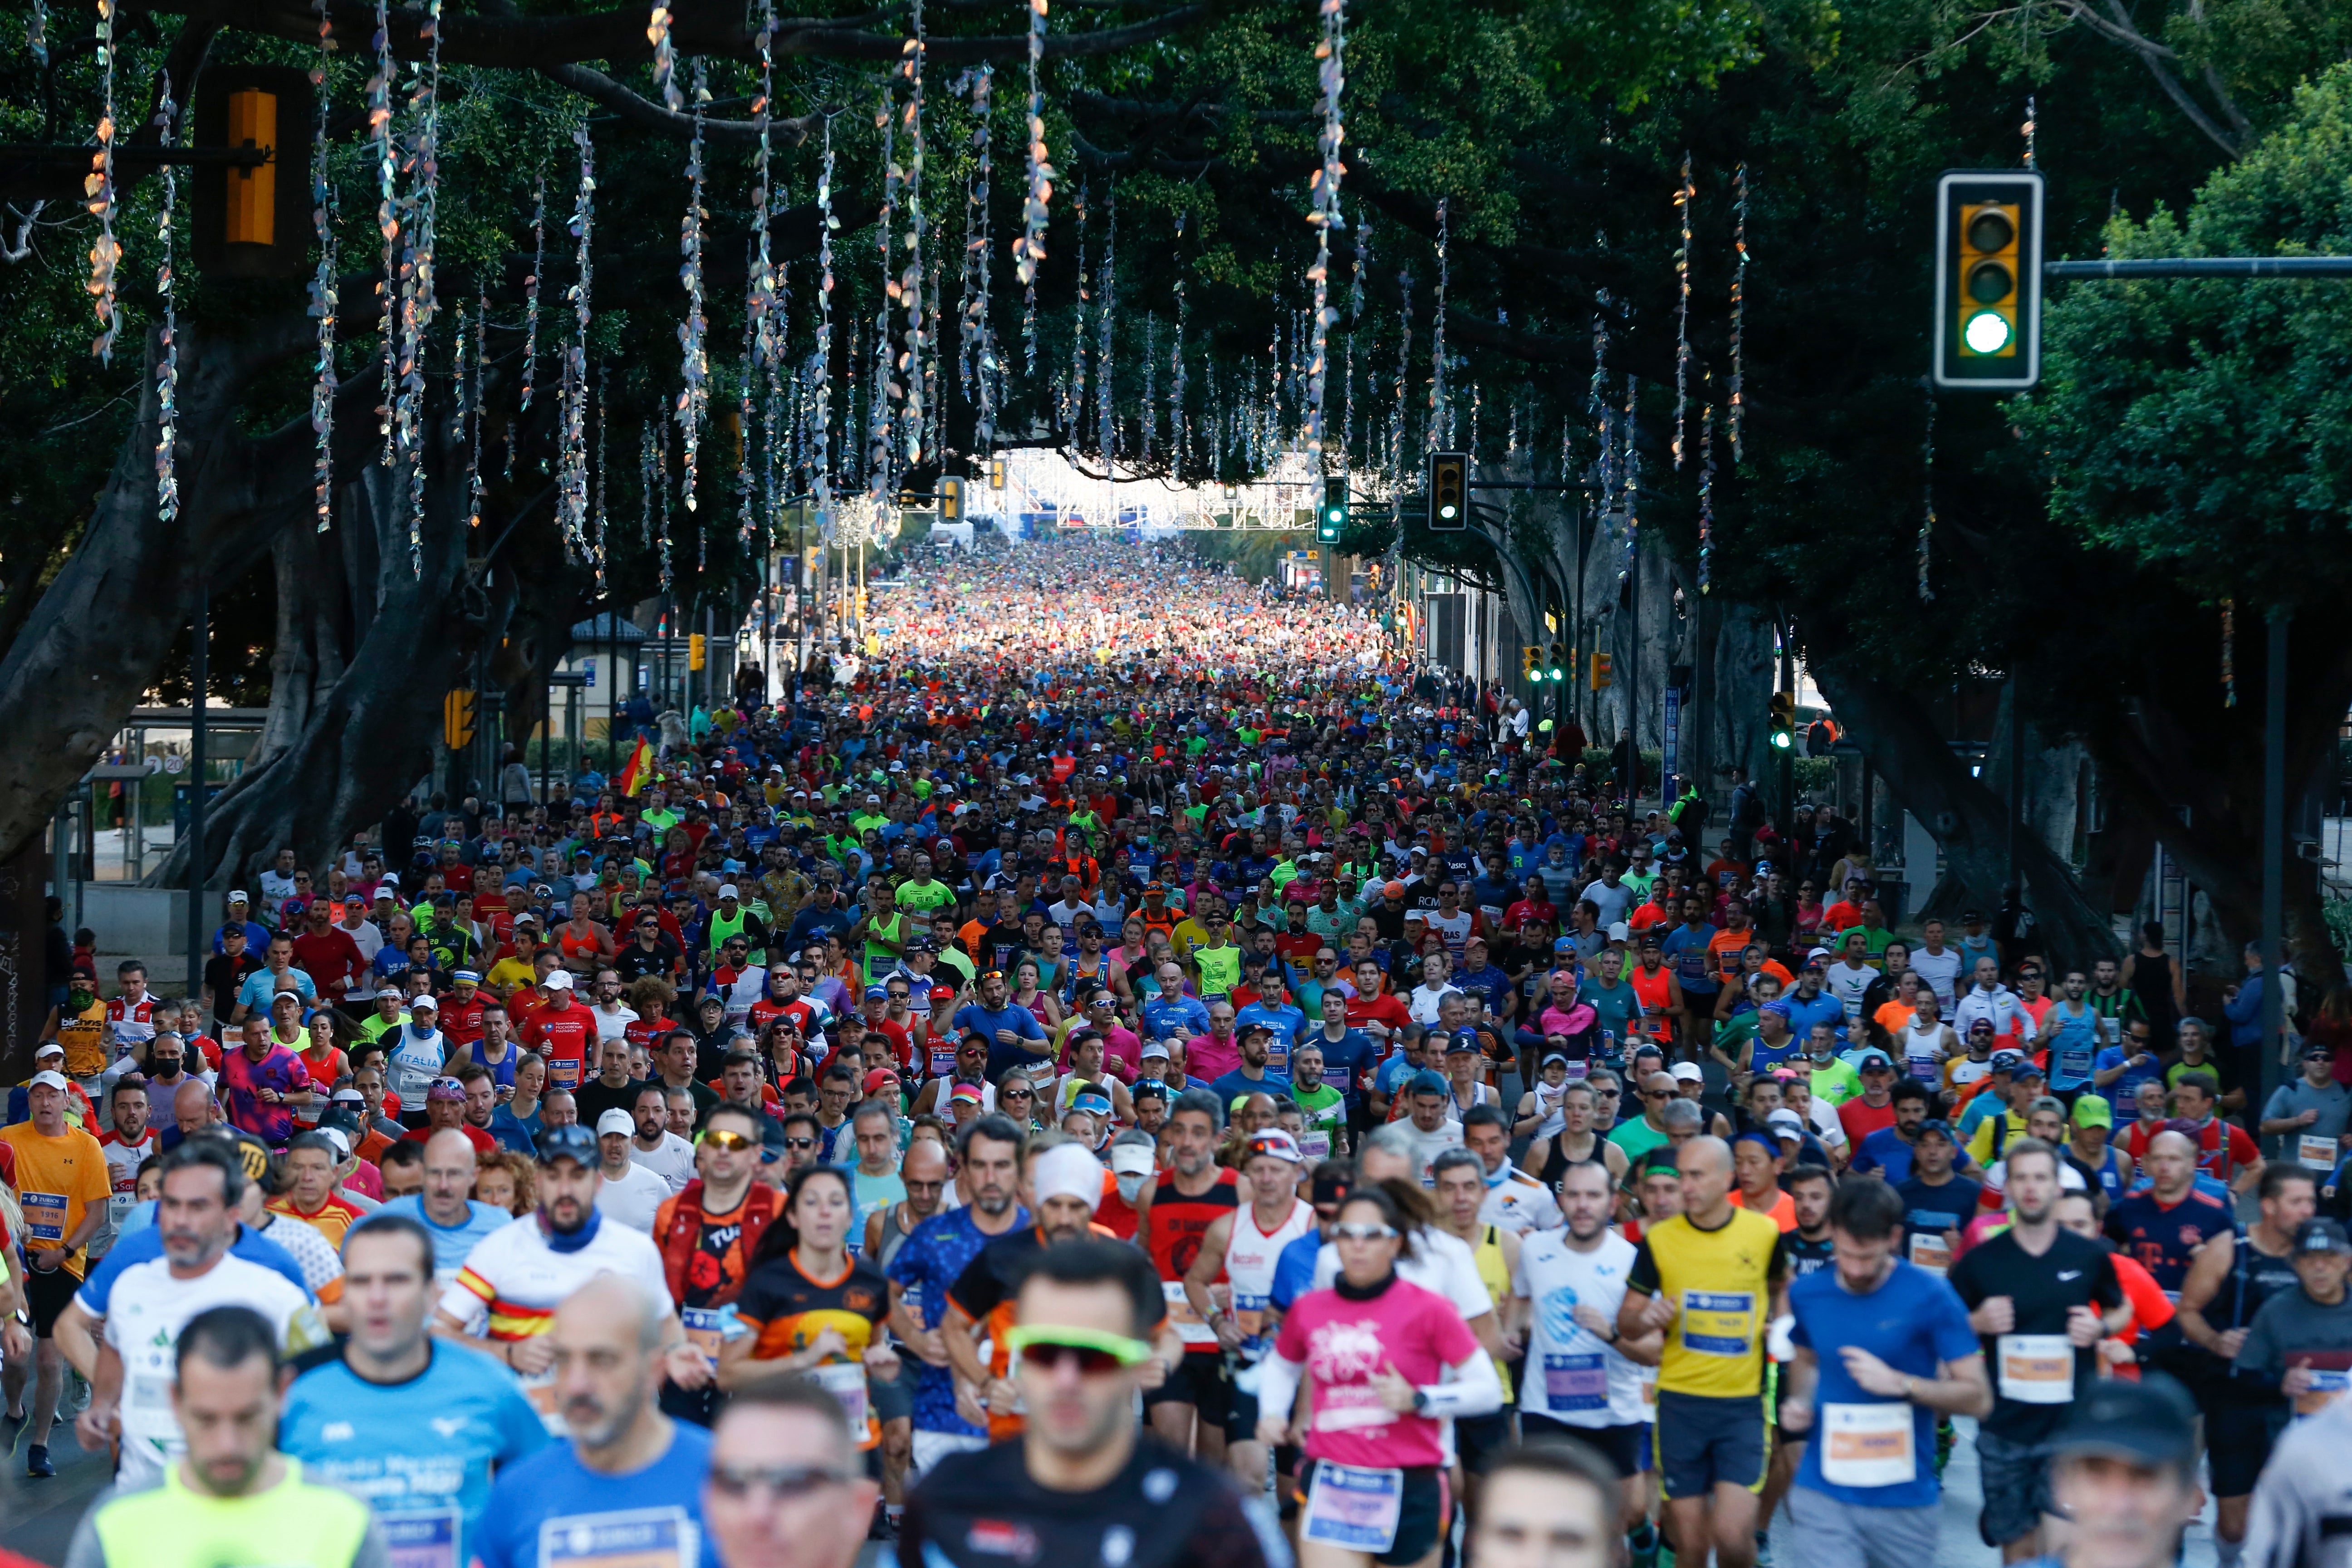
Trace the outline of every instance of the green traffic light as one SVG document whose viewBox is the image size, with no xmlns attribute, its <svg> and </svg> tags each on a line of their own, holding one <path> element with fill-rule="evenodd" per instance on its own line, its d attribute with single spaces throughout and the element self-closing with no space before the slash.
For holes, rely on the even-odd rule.
<svg viewBox="0 0 2352 1568">
<path fill-rule="evenodd" d="M 2012 330 L 2007 320 L 1996 311 L 1985 310 L 1969 317 L 1963 326 L 1963 340 L 1972 353 L 1982 355 L 1997 354 L 2010 343 Z"/>
<path fill-rule="evenodd" d="M 1770 736 L 1770 744 L 1774 749 L 1789 750 L 1792 743 L 1792 736 L 1786 731 L 1777 731 Z"/>
<path fill-rule="evenodd" d="M 1452 503 L 1440 506 L 1439 514 L 1442 518 L 1450 519 L 1456 515 L 1456 508 Z"/>
</svg>

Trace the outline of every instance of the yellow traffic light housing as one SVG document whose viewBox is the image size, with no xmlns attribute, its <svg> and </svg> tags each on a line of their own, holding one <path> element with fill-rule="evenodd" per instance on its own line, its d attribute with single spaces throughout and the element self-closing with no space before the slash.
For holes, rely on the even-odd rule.
<svg viewBox="0 0 2352 1568">
<path fill-rule="evenodd" d="M 1002 490 L 1007 488 L 1007 459 L 1001 455 L 989 458 L 989 488 L 993 490 Z"/>
<path fill-rule="evenodd" d="M 1786 751 L 1793 748 L 1795 723 L 1795 701 L 1793 694 L 1786 691 L 1777 691 L 1770 697 L 1769 742 L 1773 749 Z"/>
<path fill-rule="evenodd" d="M 1463 452 L 1433 452 L 1428 458 L 1428 529 L 1438 531 L 1465 531 L 1468 526 L 1467 500 L 1469 458 Z"/>
<path fill-rule="evenodd" d="M 691 633 L 688 638 L 688 669 L 701 671 L 707 667 L 708 658 L 707 639 L 704 633 Z"/>
<path fill-rule="evenodd" d="M 2038 378 L 2041 294 L 2042 182 L 2038 171 L 1948 172 L 1939 182 L 1935 382 L 1938 386 L 2011 390 L 2031 387 Z"/>
<path fill-rule="evenodd" d="M 1542 649 L 1536 646 L 1525 646 L 1523 649 L 1522 670 L 1523 678 L 1532 683 L 1538 683 L 1543 679 L 1542 658 Z"/>
<path fill-rule="evenodd" d="M 941 521 L 954 522 L 961 520 L 963 509 L 963 489 L 965 481 L 961 478 L 945 477 L 939 481 L 939 516 Z"/>
<path fill-rule="evenodd" d="M 447 749 L 453 752 L 461 750 L 472 742 L 475 731 L 475 711 L 477 694 L 469 689 L 452 689 L 444 698 L 444 740 Z"/>
<path fill-rule="evenodd" d="M 1596 652 L 1591 655 L 1589 681 L 1591 689 L 1598 691 L 1612 685 L 1612 656 L 1605 652 Z"/>
</svg>

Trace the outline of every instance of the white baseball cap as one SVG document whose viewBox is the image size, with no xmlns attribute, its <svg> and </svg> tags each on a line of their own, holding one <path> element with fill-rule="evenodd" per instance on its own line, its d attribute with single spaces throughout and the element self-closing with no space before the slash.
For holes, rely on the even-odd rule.
<svg viewBox="0 0 2352 1568">
<path fill-rule="evenodd" d="M 740 892 L 738 887 L 734 884 L 730 883 L 720 886 L 718 897 L 722 900 L 735 899 L 740 900 Z"/>
<path fill-rule="evenodd" d="M 596 1131 L 599 1137 L 615 1133 L 634 1137 L 635 1131 L 635 1120 L 628 1111 L 615 1108 L 606 1110 L 598 1118 Z"/>
<path fill-rule="evenodd" d="M 53 1070 L 44 1070 L 35 1074 L 28 1081 L 28 1087 L 49 1087 L 64 1092 L 69 1088 L 68 1080 L 61 1074 Z"/>
<path fill-rule="evenodd" d="M 541 983 L 545 988 L 551 990 L 565 990 L 572 989 L 573 985 L 573 977 L 568 970 L 559 968 L 551 972 L 545 980 Z"/>
</svg>

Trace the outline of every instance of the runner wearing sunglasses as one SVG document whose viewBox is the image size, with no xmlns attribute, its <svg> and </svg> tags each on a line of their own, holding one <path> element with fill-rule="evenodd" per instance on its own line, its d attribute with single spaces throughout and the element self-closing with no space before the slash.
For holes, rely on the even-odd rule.
<svg viewBox="0 0 2352 1568">
<path fill-rule="evenodd" d="M 945 1458 L 911 1494 L 898 1547 L 900 1568 L 1005 1568 L 1006 1563 L 1119 1563 L 1133 1568 L 1267 1568 L 1286 1554 L 1271 1551 L 1237 1489 L 1219 1472 L 1163 1447 L 1139 1433 L 1133 1405 L 1160 1357 L 1150 1340 L 1160 1332 L 1165 1301 L 1157 1272 L 1143 1251 L 1115 1240 L 1084 1235 L 1045 1248 L 1032 1258 L 1006 1315 L 1007 1374 L 1028 1415 L 1019 1439 Z"/>
<path fill-rule="evenodd" d="M 1290 1439 L 1290 1413 L 1303 1376 L 1310 1386 L 1310 1410 L 1299 1439 L 1310 1462 L 1302 1473 L 1301 1561 L 1310 1568 L 1361 1568 L 1374 1561 L 1391 1568 L 1429 1568 L 1437 1562 L 1451 1510 L 1442 1422 L 1499 1410 L 1503 1394 L 1492 1363 L 1450 1300 L 1398 1279 L 1397 1264 L 1416 1244 L 1412 1234 L 1430 1224 L 1424 1197 L 1409 1183 L 1391 1181 L 1359 1187 L 1349 1193 L 1332 1232 L 1341 1268 L 1329 1289 L 1310 1291 L 1291 1308 L 1260 1375 L 1258 1440 L 1275 1445 Z"/>
</svg>

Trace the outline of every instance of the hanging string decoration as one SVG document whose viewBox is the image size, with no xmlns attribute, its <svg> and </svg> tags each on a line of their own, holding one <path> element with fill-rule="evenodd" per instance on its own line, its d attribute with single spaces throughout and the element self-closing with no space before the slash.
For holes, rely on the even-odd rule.
<svg viewBox="0 0 2352 1568">
<path fill-rule="evenodd" d="M 585 426 L 587 403 L 586 351 L 593 313 L 592 250 L 595 189 L 593 146 L 587 125 L 577 126 L 572 135 L 581 163 L 573 215 L 567 227 L 576 240 L 574 281 L 565 294 L 573 306 L 574 334 L 565 348 L 559 395 L 562 434 L 559 464 L 559 513 L 568 552 L 576 559 L 588 553 Z"/>
<path fill-rule="evenodd" d="M 1625 393 L 1621 435 L 1622 444 L 1620 465 L 1622 479 L 1622 510 L 1624 515 L 1629 562 L 1638 542 L 1639 458 L 1636 433 L 1637 378 L 1629 373 L 1626 377 Z"/>
<path fill-rule="evenodd" d="M 2029 93 L 2026 108 L 2026 117 L 2021 128 L 2023 142 L 2023 166 L 2029 170 L 2036 168 L 2036 139 L 2038 127 L 2035 97 Z"/>
<path fill-rule="evenodd" d="M 1690 297 L 1690 257 L 1692 243 L 1692 211 L 1695 196 L 1692 158 L 1686 151 L 1675 199 L 1679 213 L 1681 243 L 1675 258 L 1679 295 L 1677 312 L 1677 342 L 1675 365 L 1675 408 L 1672 452 L 1674 467 L 1678 472 L 1683 466 L 1687 398 L 1687 372 L 1691 358 L 1687 329 Z"/>
<path fill-rule="evenodd" d="M 684 99 L 675 79 L 675 54 L 670 34 L 672 13 L 666 5 L 656 3 L 651 8 L 646 35 L 653 48 L 653 69 L 654 82 L 667 108 L 675 113 L 683 107 Z"/>
<path fill-rule="evenodd" d="M 1176 311 L 1170 362 L 1171 376 L 1169 405 L 1171 471 L 1181 474 L 1188 452 L 1197 456 L 1197 443 L 1192 442 L 1186 415 L 1186 368 L 1183 344 L 1190 312 L 1183 269 L 1179 268 L 1174 283 Z M 1179 212 L 1174 234 L 1180 248 L 1190 213 Z"/>
<path fill-rule="evenodd" d="M 544 274 L 545 239 L 545 181 L 542 174 L 535 182 L 533 229 L 534 247 L 532 268 L 525 281 L 525 317 L 526 337 L 519 405 L 521 409 L 530 408 L 534 391 L 539 329 L 541 281 Z"/>
<path fill-rule="evenodd" d="M 1450 281 L 1449 258 L 1449 198 L 1441 198 L 1438 206 L 1437 256 L 1439 273 L 1433 312 L 1432 352 L 1433 363 L 1429 401 L 1428 449 L 1435 450 L 1451 444 L 1453 431 L 1451 412 L 1448 405 L 1446 381 L 1445 319 Z"/>
<path fill-rule="evenodd" d="M 46 69 L 50 64 L 47 37 L 47 10 L 45 0 L 32 0 L 26 27 L 26 41 L 28 48 L 37 65 Z"/>
<path fill-rule="evenodd" d="M 657 514 L 656 519 L 656 544 L 658 554 L 660 588 L 666 595 L 673 589 L 670 496 L 671 450 L 669 425 L 665 422 L 656 425 L 655 452 Z"/>
<path fill-rule="evenodd" d="M 1148 312 L 1146 319 L 1146 342 L 1143 362 L 1143 378 L 1140 406 L 1140 443 L 1139 464 L 1148 469 L 1154 457 L 1155 434 L 1160 416 L 1156 395 L 1157 350 L 1156 342 L 1157 312 Z"/>
<path fill-rule="evenodd" d="M 910 24 L 915 34 L 903 45 L 901 71 L 908 82 L 908 97 L 901 116 L 910 142 L 902 187 L 907 216 L 904 243 L 907 253 L 898 287 L 905 313 L 904 348 L 897 359 L 903 423 L 902 460 L 909 468 L 922 462 L 926 450 L 927 395 L 925 258 L 926 220 L 921 200 L 925 156 L 922 118 L 926 41 L 920 0 L 910 0 Z"/>
<path fill-rule="evenodd" d="M 752 111 L 757 132 L 754 176 L 750 198 L 754 243 L 747 289 L 746 311 L 751 324 L 753 363 L 761 367 L 772 367 L 782 355 L 775 276 L 770 229 L 772 164 L 771 130 L 773 99 L 772 38 L 775 23 L 773 0 L 761 0 L 760 26 L 755 40 L 759 61 L 759 80 Z M 698 104 L 698 130 L 700 125 L 701 106 Z"/>
<path fill-rule="evenodd" d="M 599 364 L 596 398 L 597 441 L 593 524 L 593 552 L 598 595 L 605 593 L 608 548 L 607 480 L 609 468 L 607 435 L 609 430 L 609 364 Z"/>
<path fill-rule="evenodd" d="M 1702 450 L 1698 491 L 1699 506 L 1699 546 L 1697 581 L 1698 591 L 1704 595 L 1711 591 L 1711 561 L 1714 549 L 1713 533 L 1713 489 L 1716 468 L 1714 441 L 1714 411 L 1712 400 L 1708 398 L 1703 403 L 1700 437 Z"/>
<path fill-rule="evenodd" d="M 2221 678 L 2224 688 L 2225 707 L 2234 708 L 2237 704 L 2237 692 L 2234 668 L 2234 598 L 2225 597 L 2221 600 Z"/>
<path fill-rule="evenodd" d="M 689 512 L 698 510 L 699 438 L 709 398 L 702 241 L 705 113 L 709 99 L 702 58 L 692 61 L 693 128 L 689 146 L 689 199 L 681 224 L 679 275 L 688 297 L 688 312 L 677 333 L 682 354 L 682 386 L 675 401 L 674 415 L 679 426 L 684 470 L 684 503 Z"/>
<path fill-rule="evenodd" d="M 309 313 L 317 321 L 315 377 L 312 389 L 310 422 L 314 434 L 314 508 L 317 531 L 325 531 L 331 524 L 332 468 L 331 438 L 336 383 L 334 354 L 337 304 L 337 246 L 331 210 L 333 196 L 329 172 L 328 111 L 331 104 L 326 89 L 328 56 L 333 48 L 331 15 L 324 0 L 319 0 L 320 54 L 311 76 L 319 107 L 311 170 L 313 203 L 312 224 L 319 248 L 318 263 L 310 284 Z"/>
<path fill-rule="evenodd" d="M 1730 372 L 1727 414 L 1727 433 L 1734 466 L 1743 458 L 1744 409 L 1743 357 L 1745 279 L 1749 257 L 1746 233 L 1748 213 L 1748 189 L 1747 166 L 1743 160 L 1735 172 L 1735 261 L 1731 289 Z"/>
<path fill-rule="evenodd" d="M 437 206 L 438 25 L 442 0 L 427 0 L 419 36 L 428 41 L 427 59 L 416 77 L 409 106 L 415 127 L 406 164 L 413 182 L 401 225 L 398 357 L 399 388 L 394 415 L 395 438 L 400 459 L 407 465 L 412 565 L 421 576 L 425 484 L 424 442 L 425 363 L 431 323 L 437 311 L 435 281 Z"/>
<path fill-rule="evenodd" d="M 115 121 L 114 78 L 117 0 L 98 0 L 97 55 L 101 75 L 102 107 L 96 132 L 97 150 L 84 184 L 87 210 L 99 220 L 99 233 L 90 250 L 91 274 L 86 289 L 96 298 L 95 313 L 101 329 L 93 344 L 93 353 L 110 366 L 112 348 L 122 324 L 115 276 L 123 250 L 113 232 L 116 201 L 114 169 Z"/>
<path fill-rule="evenodd" d="M 992 156 L 991 104 L 993 68 L 983 63 L 957 78 L 956 91 L 969 91 L 974 124 L 971 141 L 972 165 L 968 177 L 963 262 L 960 294 L 962 303 L 958 357 L 959 385 L 966 401 L 982 405 L 974 436 L 985 452 L 992 431 L 987 382 L 989 372 L 985 339 L 990 321 L 989 303 L 991 215 L 989 210 Z"/>
<path fill-rule="evenodd" d="M 1605 380 L 1609 343 L 1606 312 L 1612 300 L 1606 289 L 1596 289 L 1591 330 L 1593 365 L 1588 394 L 1588 411 L 1596 425 L 1597 453 L 1594 475 L 1604 509 L 1614 495 L 1614 461 L 1613 415 L 1608 400 Z"/>
<path fill-rule="evenodd" d="M 884 201 L 876 229 L 883 288 L 875 324 L 871 382 L 866 427 L 868 490 L 877 512 L 889 498 L 894 420 L 890 406 L 892 390 L 890 340 L 892 307 L 902 292 L 892 252 L 902 174 L 895 154 L 896 122 L 888 87 L 885 85 L 874 122 L 881 134 L 885 178 Z"/>
<path fill-rule="evenodd" d="M 640 456 L 640 489 L 641 494 L 640 542 L 650 547 L 653 541 L 653 517 L 654 497 L 656 487 L 655 462 L 654 423 L 647 421 L 641 424 Z"/>
<path fill-rule="evenodd" d="M 161 335 L 162 354 L 156 373 L 158 437 L 155 454 L 159 521 L 170 523 L 179 513 L 179 497 L 175 473 L 177 353 L 176 329 L 176 295 L 173 268 L 176 211 L 176 168 L 168 163 L 163 165 L 163 195 L 156 224 L 160 251 L 155 284 L 163 310 Z M 161 100 L 157 110 L 163 148 L 173 147 L 176 107 L 173 100 L 170 77 L 167 72 L 161 78 Z"/>
<path fill-rule="evenodd" d="M 739 542 L 748 549 L 751 545 L 754 531 L 754 495 L 750 466 L 750 456 L 753 443 L 754 388 L 757 373 L 757 321 L 747 313 L 742 351 L 741 384 L 739 396 L 736 480 L 739 495 Z"/>
<path fill-rule="evenodd" d="M 1083 181 L 1076 203 L 1076 295 L 1073 309 L 1070 371 L 1058 400 L 1057 414 L 1072 452 L 1077 451 L 1080 416 L 1086 399 L 1086 363 L 1087 311 L 1092 294 L 1087 247 L 1091 186 Z"/>
<path fill-rule="evenodd" d="M 832 117 L 824 120 L 820 177 L 817 195 L 820 214 L 818 325 L 811 374 L 814 410 L 811 419 L 810 484 L 815 507 L 822 513 L 831 506 L 830 431 L 832 416 L 831 367 L 833 350 L 833 300 L 835 283 L 833 268 L 833 234 L 840 226 L 830 202 L 835 163 L 832 138 Z"/>
<path fill-rule="evenodd" d="M 1054 173 L 1045 138 L 1039 74 L 1047 22 L 1047 0 L 1029 0 L 1027 132 L 1027 191 L 1024 205 L 1024 234 L 1014 242 L 1016 273 L 1025 289 L 1024 332 L 1027 372 L 1034 376 L 1036 366 L 1036 275 L 1045 252 L 1044 247 Z"/>
<path fill-rule="evenodd" d="M 394 79 L 386 0 L 377 0 L 373 42 L 376 67 L 368 85 L 368 115 L 377 177 L 377 225 L 382 243 L 381 276 L 375 287 L 381 301 L 380 326 L 382 343 L 382 401 L 377 409 L 382 444 L 378 460 L 388 467 L 394 460 L 394 412 L 397 398 L 397 311 L 394 291 L 397 282 L 396 241 L 401 231 L 397 193 L 398 162 L 392 117 L 391 93 Z"/>
<path fill-rule="evenodd" d="M 458 363 L 467 384 L 466 396 L 460 405 L 462 411 L 470 407 L 472 425 L 468 468 L 468 532 L 481 527 L 487 489 L 481 460 L 482 436 L 486 412 L 483 396 L 488 325 L 486 287 L 478 297 L 472 358 L 468 362 L 461 342 Z M 459 318 L 462 333 L 462 305 Z"/>
<path fill-rule="evenodd" d="M 1319 0 L 1322 33 L 1315 52 L 1322 94 L 1323 123 L 1318 139 L 1322 163 L 1310 179 L 1314 210 L 1309 218 L 1318 236 L 1317 258 L 1307 276 L 1312 285 L 1312 327 L 1307 370 L 1307 447 L 1318 459 L 1324 448 L 1326 384 L 1328 378 L 1328 329 L 1339 317 L 1329 303 L 1330 235 L 1334 228 L 1345 228 L 1338 192 L 1344 171 L 1340 154 L 1344 130 L 1339 108 L 1344 83 L 1344 0 Z"/>
<path fill-rule="evenodd" d="M 1388 468 L 1392 476 L 1402 475 L 1406 458 L 1406 409 L 1408 401 L 1412 334 L 1412 278 L 1410 273 L 1402 271 L 1398 274 L 1400 330 L 1399 359 L 1395 386 L 1396 403 L 1391 423 Z"/>
<path fill-rule="evenodd" d="M 1098 446 L 1107 476 L 1116 455 L 1117 438 L 1113 364 L 1114 347 L 1113 337 L 1116 310 L 1116 182 L 1111 182 L 1106 193 L 1106 231 L 1098 305 L 1097 397 Z"/>
<path fill-rule="evenodd" d="M 1930 578 L 1932 532 L 1936 522 L 1935 493 L 1933 480 L 1935 408 L 1933 380 L 1921 378 L 1925 403 L 1923 449 L 1923 513 L 1916 538 L 1916 578 L 1918 597 L 1924 602 L 1934 599 Z"/>
</svg>

